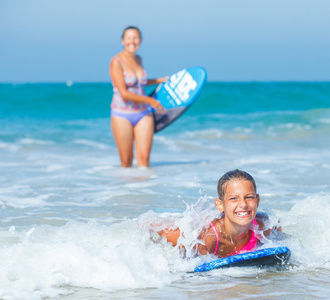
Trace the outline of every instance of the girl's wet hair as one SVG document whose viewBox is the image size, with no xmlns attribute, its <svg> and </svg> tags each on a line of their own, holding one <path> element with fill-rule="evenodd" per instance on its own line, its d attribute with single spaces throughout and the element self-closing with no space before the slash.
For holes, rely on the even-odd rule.
<svg viewBox="0 0 330 300">
<path fill-rule="evenodd" d="M 126 31 L 129 30 L 137 30 L 139 34 L 141 41 L 142 39 L 142 34 L 140 30 L 140 29 L 135 26 L 129 26 L 127 27 L 123 30 L 122 37 L 123 40 Z"/>
<path fill-rule="evenodd" d="M 222 200 L 224 199 L 225 191 L 228 183 L 233 180 L 242 180 L 251 181 L 254 187 L 255 191 L 255 193 L 257 193 L 256 184 L 254 179 L 250 174 L 246 172 L 241 170 L 235 169 L 236 170 L 229 171 L 222 176 L 219 180 L 217 186 L 217 190 L 219 199 Z"/>
</svg>

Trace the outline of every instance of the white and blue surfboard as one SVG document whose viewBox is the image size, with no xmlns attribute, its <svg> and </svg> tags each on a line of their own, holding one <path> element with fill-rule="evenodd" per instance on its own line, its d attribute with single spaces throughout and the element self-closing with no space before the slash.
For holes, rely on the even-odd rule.
<svg viewBox="0 0 330 300">
<path fill-rule="evenodd" d="M 197 99 L 206 82 L 207 77 L 205 69 L 201 67 L 192 67 L 180 71 L 170 76 L 167 82 L 162 83 L 159 85 L 151 96 L 158 100 L 163 105 L 166 110 L 164 114 L 161 114 L 154 112 L 155 128 L 155 132 L 162 130 L 178 118 L 185 111 L 190 107 L 193 102 Z"/>
<path fill-rule="evenodd" d="M 262 267 L 266 266 L 283 265 L 289 260 L 291 253 L 288 247 L 277 247 L 275 248 L 269 248 L 261 249 L 256 251 L 239 254 L 219 259 L 209 262 L 203 264 L 195 268 L 193 272 L 202 272 L 209 271 L 214 269 L 230 267 L 248 267 L 255 266 Z"/>
</svg>

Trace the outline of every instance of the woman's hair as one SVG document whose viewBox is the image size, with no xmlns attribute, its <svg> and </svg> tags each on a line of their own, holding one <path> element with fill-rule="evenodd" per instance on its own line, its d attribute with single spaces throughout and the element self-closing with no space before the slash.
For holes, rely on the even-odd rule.
<svg viewBox="0 0 330 300">
<path fill-rule="evenodd" d="M 224 199 L 225 191 L 228 183 L 233 180 L 242 180 L 251 181 L 254 187 L 255 191 L 255 193 L 257 192 L 256 185 L 254 178 L 248 173 L 247 172 L 236 169 L 235 170 L 229 171 L 222 176 L 219 180 L 217 186 L 217 190 L 219 199 L 222 200 Z"/>
<path fill-rule="evenodd" d="M 129 26 L 127 27 L 123 30 L 122 37 L 123 40 L 126 31 L 129 30 L 137 30 L 139 34 L 141 41 L 142 39 L 142 34 L 140 30 L 135 26 Z"/>
</svg>

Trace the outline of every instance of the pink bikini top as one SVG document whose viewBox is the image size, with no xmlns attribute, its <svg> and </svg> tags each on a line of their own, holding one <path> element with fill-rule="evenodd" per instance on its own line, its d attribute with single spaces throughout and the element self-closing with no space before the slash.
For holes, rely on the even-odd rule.
<svg viewBox="0 0 330 300">
<path fill-rule="evenodd" d="M 255 234 L 253 228 L 252 231 L 251 237 L 249 241 L 244 248 L 239 251 L 232 254 L 231 255 L 244 253 L 252 250 L 255 248 L 258 240 Z M 211 221 L 210 224 L 215 233 L 215 234 L 217 238 L 217 242 L 216 247 L 214 253 L 216 255 L 219 243 L 219 236 L 217 231 L 215 227 Z M 252 224 L 257 225 L 258 225 L 255 219 L 253 219 Z"/>
<path fill-rule="evenodd" d="M 141 78 L 137 78 L 134 74 L 131 74 L 125 71 L 124 65 L 121 59 L 117 56 L 115 56 L 114 59 L 117 59 L 120 63 L 123 69 L 123 74 L 125 83 L 127 90 L 138 95 L 145 96 L 145 86 L 147 82 L 147 75 L 145 70 L 143 70 L 143 75 Z M 150 106 L 146 105 L 148 104 L 135 102 L 123 99 L 120 94 L 116 86 L 113 83 L 113 96 L 111 106 L 112 109 L 117 109 L 129 111 L 138 111 L 147 109 Z"/>
</svg>

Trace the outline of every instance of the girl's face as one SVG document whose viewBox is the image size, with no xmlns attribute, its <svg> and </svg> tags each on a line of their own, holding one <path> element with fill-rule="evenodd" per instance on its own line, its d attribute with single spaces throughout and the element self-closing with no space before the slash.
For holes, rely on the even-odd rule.
<svg viewBox="0 0 330 300">
<path fill-rule="evenodd" d="M 125 50 L 132 54 L 134 54 L 138 49 L 141 42 L 141 38 L 138 30 L 134 29 L 129 29 L 127 30 L 126 30 L 122 39 L 122 43 L 124 47 Z"/>
<path fill-rule="evenodd" d="M 226 218 L 232 225 L 236 227 L 236 225 L 245 226 L 249 225 L 252 222 L 256 215 L 259 202 L 259 195 L 255 191 L 254 187 L 251 181 L 237 179 L 232 181 L 228 182 L 225 192 L 224 198 L 222 201 L 217 198 L 215 202 L 217 207 L 219 211 L 224 212 Z"/>
</svg>

